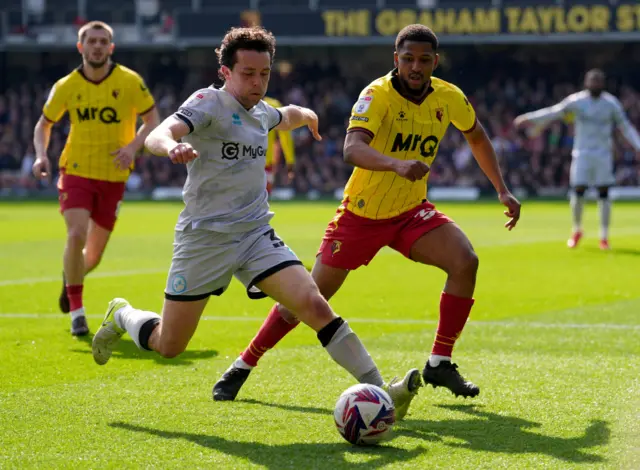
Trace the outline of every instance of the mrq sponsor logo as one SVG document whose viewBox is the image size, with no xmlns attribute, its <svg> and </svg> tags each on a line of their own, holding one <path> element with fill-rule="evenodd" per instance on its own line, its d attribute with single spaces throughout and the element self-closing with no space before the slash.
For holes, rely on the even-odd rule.
<svg viewBox="0 0 640 470">
<path fill-rule="evenodd" d="M 264 157 L 266 154 L 266 149 L 261 146 L 254 146 L 241 144 L 234 142 L 223 142 L 222 149 L 222 159 L 229 160 L 237 160 L 240 158 L 250 158 L 255 159 L 259 157 Z"/>
</svg>

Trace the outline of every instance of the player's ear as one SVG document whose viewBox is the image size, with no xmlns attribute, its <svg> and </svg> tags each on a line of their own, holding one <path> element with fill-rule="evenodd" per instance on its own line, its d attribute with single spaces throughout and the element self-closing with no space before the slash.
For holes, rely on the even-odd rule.
<svg viewBox="0 0 640 470">
<path fill-rule="evenodd" d="M 398 55 L 397 51 L 394 51 L 394 67 L 397 68 L 398 66 Z"/>
<path fill-rule="evenodd" d="M 110 43 L 109 49 L 109 53 L 112 54 L 113 54 L 115 48 L 115 44 L 114 43 Z"/>
<path fill-rule="evenodd" d="M 231 75 L 231 70 L 228 66 L 224 65 L 221 66 L 221 70 L 224 80 L 226 81 L 230 79 Z"/>
<path fill-rule="evenodd" d="M 83 54 L 83 45 L 79 40 L 76 45 L 77 47 L 78 52 L 81 54 Z"/>
<path fill-rule="evenodd" d="M 434 65 L 433 69 L 434 71 L 437 67 L 439 63 L 439 54 L 436 53 L 435 56 L 434 61 Z"/>
</svg>

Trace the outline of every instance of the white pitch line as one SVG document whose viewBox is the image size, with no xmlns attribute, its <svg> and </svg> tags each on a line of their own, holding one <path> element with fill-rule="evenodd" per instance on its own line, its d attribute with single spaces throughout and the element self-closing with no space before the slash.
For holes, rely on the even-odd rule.
<svg viewBox="0 0 640 470">
<path fill-rule="evenodd" d="M 98 272 L 90 275 L 91 278 L 104 278 L 119 277 L 139 275 L 156 274 L 166 273 L 168 272 L 167 268 L 163 269 L 153 269 L 131 270 L 108 272 Z M 26 278 L 0 281 L 0 287 L 20 285 L 26 285 L 42 283 L 61 282 L 61 276 L 56 277 Z"/>
<path fill-rule="evenodd" d="M 640 325 L 607 323 L 555 323 L 533 322 L 501 321 L 471 321 L 467 324 L 474 326 L 491 327 L 519 327 L 551 329 L 560 329 L 564 328 L 573 329 L 587 329 L 636 330 L 640 330 Z M 400 319 L 372 319 L 354 318 L 349 320 L 350 323 L 377 324 L 414 325 L 433 325 L 438 322 L 434 320 Z M 264 321 L 265 317 L 235 316 L 202 316 L 202 320 L 209 321 L 232 322 L 260 322 Z M 0 318 L 56 319 L 66 318 L 61 314 L 17 313 L 0 313 Z M 88 314 L 87 318 L 103 318 L 103 315 L 97 314 Z"/>
</svg>

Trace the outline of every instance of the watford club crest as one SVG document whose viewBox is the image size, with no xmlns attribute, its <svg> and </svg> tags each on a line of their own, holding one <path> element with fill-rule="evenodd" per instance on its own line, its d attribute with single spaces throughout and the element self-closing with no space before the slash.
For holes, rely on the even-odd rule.
<svg viewBox="0 0 640 470">
<path fill-rule="evenodd" d="M 334 240 L 332 243 L 331 248 L 332 256 L 340 252 L 342 243 L 341 241 Z"/>
<path fill-rule="evenodd" d="M 442 108 L 436 108 L 435 113 L 436 111 L 436 117 L 440 123 L 441 121 L 442 123 L 442 119 L 444 114 L 444 109 Z"/>
</svg>

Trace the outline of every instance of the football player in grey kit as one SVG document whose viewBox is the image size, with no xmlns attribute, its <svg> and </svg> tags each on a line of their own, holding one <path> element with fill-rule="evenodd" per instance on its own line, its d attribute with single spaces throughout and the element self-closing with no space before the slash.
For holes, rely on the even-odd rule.
<svg viewBox="0 0 640 470">
<path fill-rule="evenodd" d="M 609 187 L 615 184 L 613 169 L 613 127 L 617 127 L 636 151 L 640 153 L 640 135 L 630 123 L 618 99 L 604 90 L 605 84 L 605 75 L 600 69 L 594 69 L 587 72 L 584 83 L 585 90 L 572 94 L 554 106 L 518 116 L 514 122 L 516 126 L 531 125 L 536 133 L 540 132 L 544 126 L 554 120 L 560 119 L 569 114 L 573 114 L 575 122 L 575 135 L 570 173 L 570 183 L 573 189 L 570 200 L 573 219 L 573 234 L 566 244 L 571 248 L 576 248 L 582 236 L 582 215 L 584 203 L 584 195 L 588 186 L 595 186 L 599 192 L 600 230 L 600 248 L 604 250 L 610 249 L 608 238 L 611 208 L 611 202 L 609 198 Z"/>
<path fill-rule="evenodd" d="M 92 344 L 94 360 L 101 365 L 106 364 L 121 336 L 127 332 L 140 349 L 154 351 L 167 358 L 175 357 L 184 351 L 195 330 L 210 296 L 219 296 L 226 290 L 233 276 L 243 283 L 250 298 L 270 297 L 295 311 L 300 320 L 315 330 L 320 341 L 332 358 L 359 381 L 384 387 L 394 400 L 397 409 L 406 409 L 421 384 L 418 369 L 410 370 L 403 380 L 385 383 L 372 359 L 347 322 L 333 312 L 302 263 L 268 224 L 273 215 L 267 202 L 265 159 L 268 132 L 273 129 L 290 130 L 306 125 L 319 141 L 317 115 L 309 109 L 293 106 L 276 109 L 262 101 L 267 89 L 275 48 L 275 38 L 262 28 L 233 28 L 228 32 L 217 52 L 225 85 L 219 89 L 211 87 L 197 91 L 147 138 L 145 144 L 155 155 L 168 156 L 175 163 L 187 163 L 188 175 L 183 192 L 185 206 L 176 223 L 173 258 L 167 281 L 162 317 L 155 313 L 134 308 L 125 299 L 115 298 L 110 302 L 102 326 L 95 336 Z"/>
</svg>

